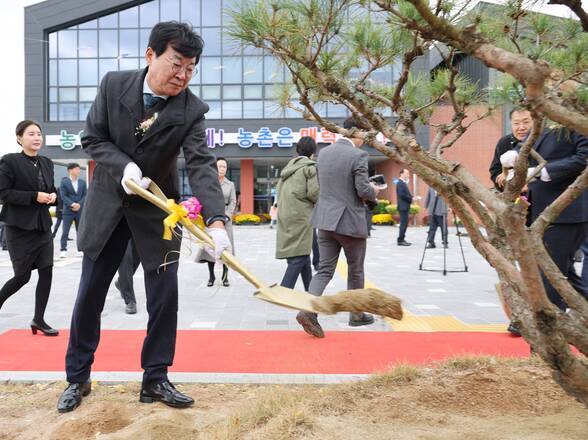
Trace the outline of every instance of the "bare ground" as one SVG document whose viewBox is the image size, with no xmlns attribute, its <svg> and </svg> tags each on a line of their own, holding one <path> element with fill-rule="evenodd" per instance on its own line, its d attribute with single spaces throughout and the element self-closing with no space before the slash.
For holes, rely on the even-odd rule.
<svg viewBox="0 0 588 440">
<path fill-rule="evenodd" d="M 54 407 L 64 386 L 64 382 L 41 384 L 0 384 L 0 439 L 60 439 L 142 439 L 249 439 L 253 440 L 306 439 L 482 440 L 489 439 L 512 440 L 588 440 L 588 410 L 565 394 L 553 381 L 547 368 L 537 360 L 497 360 L 493 358 L 457 358 L 434 368 L 397 367 L 388 373 L 362 382 L 328 386 L 289 386 L 267 385 L 189 384 L 178 387 L 196 399 L 195 407 L 185 410 L 175 410 L 158 403 L 150 405 L 138 403 L 139 384 L 103 385 L 94 383 L 93 392 L 74 413 L 59 415 Z"/>
</svg>

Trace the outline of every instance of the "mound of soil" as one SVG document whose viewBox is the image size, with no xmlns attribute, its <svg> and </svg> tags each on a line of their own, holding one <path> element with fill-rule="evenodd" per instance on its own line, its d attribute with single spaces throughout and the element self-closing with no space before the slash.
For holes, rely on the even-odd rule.
<svg viewBox="0 0 588 440">
<path fill-rule="evenodd" d="M 0 439 L 57 439 L 61 440 L 78 439 L 256 439 L 370 439 L 483 440 L 487 439 L 584 440 L 588 438 L 588 410 L 565 394 L 552 380 L 548 369 L 535 360 L 497 360 L 493 358 L 461 358 L 430 368 L 398 367 L 386 374 L 375 376 L 366 381 L 328 386 L 231 385 L 227 384 L 188 384 L 177 387 L 196 399 L 195 407 L 185 410 L 175 410 L 158 403 L 150 405 L 138 403 L 139 383 L 107 386 L 94 383 L 93 390 L 76 411 L 62 415 L 57 413 L 55 405 L 65 383 L 31 384 L 0 384 Z"/>
</svg>

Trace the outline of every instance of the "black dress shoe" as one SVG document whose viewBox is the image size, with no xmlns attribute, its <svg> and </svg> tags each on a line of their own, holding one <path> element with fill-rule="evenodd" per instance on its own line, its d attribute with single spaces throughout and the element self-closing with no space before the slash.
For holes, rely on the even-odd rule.
<svg viewBox="0 0 588 440">
<path fill-rule="evenodd" d="M 319 338 L 324 338 L 324 332 L 318 321 L 316 313 L 302 311 L 297 314 L 296 318 L 297 322 L 301 325 L 306 333 L 312 336 Z"/>
<path fill-rule="evenodd" d="M 436 248 L 436 244 L 433 242 L 427 242 L 426 247 L 428 249 Z"/>
<path fill-rule="evenodd" d="M 140 395 L 140 402 L 145 403 L 152 403 L 156 401 L 160 401 L 171 407 L 178 408 L 185 408 L 191 406 L 194 402 L 194 400 L 188 396 L 176 390 L 173 384 L 167 380 L 165 381 L 149 385 L 143 385 Z"/>
<path fill-rule="evenodd" d="M 213 286 L 215 282 L 215 278 L 210 278 L 207 283 L 207 287 L 211 287 Z"/>
<path fill-rule="evenodd" d="M 137 313 L 137 309 L 136 304 L 135 302 L 129 302 L 125 307 L 125 313 L 128 314 L 135 314 Z"/>
<path fill-rule="evenodd" d="M 59 334 L 58 330 L 54 329 L 47 325 L 43 326 L 36 323 L 33 319 L 30 324 L 31 330 L 34 336 L 39 331 L 42 333 L 46 336 L 58 336 Z"/>
<path fill-rule="evenodd" d="M 91 390 L 91 382 L 89 381 L 84 383 L 69 383 L 68 387 L 64 391 L 59 398 L 57 408 L 60 413 L 71 412 L 81 404 L 82 398 L 90 394 Z"/>
<path fill-rule="evenodd" d="M 361 316 L 351 316 L 349 322 L 349 326 L 354 326 L 352 327 L 358 326 L 369 325 L 373 323 L 374 323 L 374 318 L 373 316 L 368 314 L 363 313 L 359 315 Z"/>
<path fill-rule="evenodd" d="M 405 241 L 400 241 L 396 243 L 398 244 L 396 245 L 401 246 L 411 246 L 412 243 Z"/>
<path fill-rule="evenodd" d="M 522 335 L 521 336 L 520 330 L 517 325 L 512 322 L 511 321 L 507 329 L 507 330 L 512 336 L 517 337 L 521 337 Z"/>
</svg>

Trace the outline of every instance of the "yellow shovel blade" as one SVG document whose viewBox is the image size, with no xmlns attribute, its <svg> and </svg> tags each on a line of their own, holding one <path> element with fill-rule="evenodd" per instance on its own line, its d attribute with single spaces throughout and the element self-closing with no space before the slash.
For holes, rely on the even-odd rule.
<svg viewBox="0 0 588 440">
<path fill-rule="evenodd" d="M 298 291 L 275 284 L 268 287 L 263 287 L 254 293 L 255 297 L 277 305 L 303 311 L 316 312 L 311 302 L 318 297 L 305 292 Z"/>
</svg>

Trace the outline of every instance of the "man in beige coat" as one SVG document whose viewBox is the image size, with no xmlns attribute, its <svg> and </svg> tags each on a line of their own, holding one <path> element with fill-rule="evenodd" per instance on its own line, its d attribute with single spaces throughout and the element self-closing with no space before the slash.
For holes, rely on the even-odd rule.
<svg viewBox="0 0 588 440">
<path fill-rule="evenodd" d="M 300 274 L 301 275 L 305 289 L 308 290 L 312 276 L 310 256 L 312 245 L 312 227 L 310 223 L 310 217 L 315 203 L 319 195 L 319 188 L 316 167 L 316 163 L 311 159 L 316 151 L 316 143 L 312 137 L 301 137 L 296 146 L 298 156 L 292 159 L 281 172 L 281 177 L 278 187 L 278 206 L 276 259 L 287 259 L 287 268 L 280 285 L 293 289 Z"/>
</svg>

